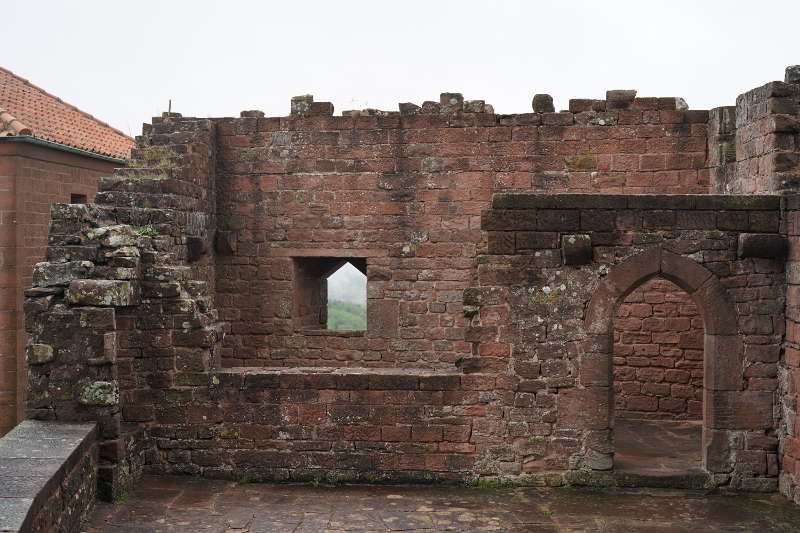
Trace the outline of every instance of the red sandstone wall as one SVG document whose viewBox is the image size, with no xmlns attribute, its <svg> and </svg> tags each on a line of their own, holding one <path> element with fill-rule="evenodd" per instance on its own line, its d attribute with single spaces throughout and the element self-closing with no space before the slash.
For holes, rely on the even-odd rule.
<svg viewBox="0 0 800 533">
<path fill-rule="evenodd" d="M 712 109 L 709 126 L 709 160 L 713 168 L 711 174 L 712 190 L 722 193 L 772 193 L 779 190 L 792 189 L 800 185 L 798 174 L 800 167 L 798 136 L 800 127 L 800 83 L 772 82 L 737 96 L 736 106 Z"/>
<path fill-rule="evenodd" d="M 22 291 L 31 284 L 31 273 L 35 263 L 44 260 L 50 216 L 50 205 L 55 202 L 70 202 L 70 194 L 85 194 L 89 202 L 93 200 L 98 176 L 109 174 L 115 165 L 104 161 L 17 142 L 0 143 L 0 436 L 10 430 L 23 415 L 23 386 L 16 385 L 24 383 L 24 355 L 25 335 L 21 325 Z"/>
<path fill-rule="evenodd" d="M 771 82 L 738 96 L 735 107 L 718 108 L 711 111 L 709 125 L 709 162 L 711 166 L 711 190 L 723 193 L 765 193 L 796 192 L 800 182 L 800 70 L 797 66 L 787 68 L 784 82 Z M 783 228 L 790 236 L 790 252 L 787 274 L 786 313 L 787 317 L 784 356 L 781 361 L 778 375 L 779 391 L 783 422 L 779 432 L 782 454 L 782 470 L 781 491 L 800 504 L 800 423 L 797 417 L 800 385 L 798 354 L 800 343 L 800 313 L 800 294 L 796 289 L 800 280 L 796 266 L 800 257 L 798 242 L 797 204 L 792 194 L 787 199 L 787 225 Z M 774 376 L 763 376 L 764 381 L 774 380 Z"/>
<path fill-rule="evenodd" d="M 453 114 L 440 107 L 433 112 L 409 115 L 337 117 L 322 114 L 306 117 L 223 119 L 219 121 L 218 198 L 219 228 L 231 238 L 235 252 L 218 260 L 216 303 L 224 320 L 231 324 L 221 356 L 225 366 L 449 366 L 472 351 L 460 296 L 469 285 L 476 256 L 486 251 L 485 236 L 480 232 L 479 217 L 494 193 L 506 191 L 632 193 L 704 193 L 709 189 L 705 156 L 707 111 L 675 111 L 675 99 L 636 99 L 628 108 L 594 112 L 575 100 L 572 112 L 502 116 L 484 112 Z M 292 257 L 309 255 L 366 257 L 368 266 L 368 329 L 367 336 L 305 335 L 293 321 Z M 509 347 L 486 344 L 480 350 L 498 355 Z"/>
<path fill-rule="evenodd" d="M 260 478 L 317 475 L 342 461 L 341 470 L 358 473 L 381 471 L 405 480 L 445 470 L 453 480 L 476 474 L 511 474 L 611 468 L 613 443 L 609 443 L 608 384 L 612 337 L 596 307 L 586 308 L 603 286 L 626 292 L 633 282 L 661 271 L 694 287 L 709 309 L 726 309 L 725 313 L 708 315 L 711 349 L 716 356 L 728 347 L 724 365 L 714 365 L 707 444 L 715 484 L 769 491 L 776 485 L 774 421 L 775 364 L 761 364 L 776 352 L 781 337 L 783 262 L 737 258 L 739 233 L 779 231 L 780 197 L 561 195 L 498 195 L 480 222 L 489 242 L 449 241 L 440 264 L 452 263 L 457 254 L 474 245 L 468 284 L 423 285 L 432 274 L 413 261 L 432 258 L 440 243 L 428 239 L 457 213 L 433 217 L 434 206 L 414 199 L 428 190 L 421 180 L 392 190 L 416 209 L 394 219 L 365 209 L 361 223 L 383 221 L 384 226 L 343 232 L 357 238 L 327 249 L 334 239 L 297 241 L 281 235 L 328 234 L 328 203 L 303 202 L 317 191 L 280 190 L 234 202 L 230 175 L 218 176 L 221 225 L 215 244 L 219 262 L 219 298 L 246 296 L 255 315 L 277 298 L 283 326 L 293 320 L 278 291 L 291 290 L 291 277 L 280 271 L 264 282 L 257 258 L 288 258 L 301 252 L 306 256 L 388 249 L 387 255 L 366 256 L 367 263 L 386 257 L 388 267 L 373 273 L 372 305 L 445 304 L 429 310 L 464 319 L 463 341 L 471 347 L 460 372 L 355 369 L 337 372 L 288 369 L 217 372 L 209 363 L 218 340 L 215 310 L 193 276 L 207 271 L 188 258 L 186 236 L 203 216 L 205 170 L 190 163 L 204 160 L 187 145 L 187 166 L 176 169 L 185 179 L 142 178 L 136 170 L 105 182 L 96 217 L 76 229 L 77 206 L 61 208 L 52 253 L 69 253 L 76 232 L 96 248 L 107 246 L 86 234 L 91 223 L 157 224 L 160 236 L 140 240 L 142 262 L 140 282 L 117 282 L 133 300 L 140 283 L 142 302 L 137 306 L 118 295 L 119 315 L 99 297 L 118 269 L 97 269 L 95 280 L 70 280 L 66 314 L 60 297 L 50 300 L 42 294 L 59 294 L 65 280 L 54 278 L 51 291 L 32 291 L 30 303 L 47 311 L 31 312 L 34 327 L 49 322 L 37 341 L 58 347 L 74 345 L 75 339 L 49 323 L 78 319 L 82 302 L 99 302 L 98 314 L 116 318 L 92 321 L 93 340 L 105 344 L 107 327 L 114 328 L 120 351 L 111 343 L 104 371 L 120 385 L 119 406 L 113 396 L 92 411 L 55 397 L 59 382 L 49 376 L 95 376 L 94 367 L 75 368 L 65 357 L 38 365 L 31 386 L 41 393 L 30 412 L 39 417 L 99 416 L 103 428 L 120 430 L 115 408 L 121 407 L 123 420 L 147 426 L 153 447 L 147 451 L 151 472 L 192 472 L 233 478 L 253 472 Z M 359 340 L 404 341 L 400 312 L 393 331 L 385 319 Z M 195 121 L 154 124 L 154 139 L 183 140 Z M 577 232 L 591 245 L 586 263 L 566 262 L 569 236 Z M 401 235 L 424 231 L 426 238 L 367 248 L 365 236 Z M 337 180 L 337 173 L 307 173 L 277 177 L 275 185 L 293 180 Z M 460 176 L 429 167 L 426 174 L 407 174 L 415 179 L 436 180 Z M 235 164 L 258 165 L 265 151 L 254 147 Z M 230 321 L 233 340 L 254 326 L 247 319 Z M 429 333 L 421 320 L 421 331 L 443 341 L 457 326 Z M 240 183 L 261 184 L 262 176 L 240 177 Z M 255 330 L 253 341 L 281 336 Z M 437 290 L 453 292 L 447 302 L 437 301 Z M 108 441 L 110 452 L 126 449 L 124 443 Z M 403 174 L 376 175 L 384 180 L 404 178 Z M 289 168 L 299 160 L 293 156 L 282 161 Z M 109 248 L 125 242 L 108 238 Z M 292 155 L 291 146 L 274 153 Z M 298 211 L 285 217 L 286 205 Z M 379 207 L 380 193 L 370 193 Z"/>
<path fill-rule="evenodd" d="M 783 479 L 781 481 L 782 492 L 800 504 L 800 415 L 800 339 L 800 202 L 795 198 L 789 198 L 786 205 L 786 230 L 789 236 L 789 259 L 787 264 L 786 315 L 786 332 L 783 358 L 780 372 L 781 382 L 783 426 L 781 430 L 783 441 L 781 446 L 782 452 L 781 466 Z"/>
<path fill-rule="evenodd" d="M 702 419 L 703 369 L 703 321 L 689 295 L 667 280 L 653 278 L 631 293 L 617 310 L 614 333 L 614 373 L 615 415 L 620 417 L 649 418 Z"/>
</svg>

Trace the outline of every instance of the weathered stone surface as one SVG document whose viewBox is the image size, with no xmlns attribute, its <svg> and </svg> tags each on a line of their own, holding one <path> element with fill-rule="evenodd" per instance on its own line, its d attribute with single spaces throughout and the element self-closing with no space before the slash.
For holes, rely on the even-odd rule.
<svg viewBox="0 0 800 533">
<path fill-rule="evenodd" d="M 412 103 L 400 103 L 399 108 L 400 114 L 406 116 L 415 115 L 419 113 L 421 108 L 417 105 Z"/>
<path fill-rule="evenodd" d="M 29 344 L 26 349 L 27 355 L 27 361 L 29 365 L 38 365 L 48 363 L 54 359 L 54 351 L 52 346 L 45 344 Z"/>
<path fill-rule="evenodd" d="M 69 302 L 76 305 L 119 306 L 127 306 L 134 305 L 138 298 L 133 284 L 129 281 L 107 280 L 81 280 L 70 282 L 66 295 Z"/>
<path fill-rule="evenodd" d="M 79 398 L 79 402 L 84 405 L 91 406 L 106 406 L 117 405 L 119 398 L 119 394 L 115 382 L 99 381 L 95 381 L 83 387 Z"/>
<path fill-rule="evenodd" d="M 470 100 L 463 103 L 463 108 L 464 112 L 469 113 L 484 113 L 485 103 L 483 100 Z"/>
<path fill-rule="evenodd" d="M 587 467 L 593 470 L 601 470 L 599 471 L 610 470 L 613 468 L 613 454 L 603 453 L 597 452 L 591 449 L 586 456 L 585 463 Z"/>
<path fill-rule="evenodd" d="M 553 99 L 551 95 L 547 94 L 535 94 L 532 100 L 532 108 L 535 113 L 551 113 L 555 111 L 553 103 Z"/>
<path fill-rule="evenodd" d="M 81 523 L 95 504 L 97 457 L 95 445 L 96 431 L 94 424 L 67 424 L 27 420 L 22 422 L 0 440 L 0 531 L 63 531 L 67 532 L 78 531 Z"/>
<path fill-rule="evenodd" d="M 299 116 L 306 116 L 310 114 L 312 105 L 314 101 L 313 95 L 301 95 L 292 97 L 291 102 L 291 114 Z"/>
<path fill-rule="evenodd" d="M 755 257 L 762 258 L 778 259 L 786 256 L 788 245 L 786 238 L 777 234 L 764 234 L 742 233 L 739 234 L 738 249 L 738 256 L 741 258 L 751 258 Z"/>
<path fill-rule="evenodd" d="M 591 240 L 591 236 L 587 234 L 567 234 L 561 236 L 561 244 L 563 261 L 565 265 L 583 265 L 591 262 L 593 257 L 593 252 Z"/>
<path fill-rule="evenodd" d="M 37 287 L 44 287 L 68 285 L 71 281 L 91 277 L 94 265 L 91 261 L 70 261 L 61 263 L 45 262 L 38 263 L 34 266 L 33 275 L 33 285 Z"/>
<path fill-rule="evenodd" d="M 136 246 L 139 242 L 140 236 L 130 225 L 122 225 L 104 226 L 87 232 L 87 239 L 92 240 L 98 240 L 102 246 L 112 248 L 116 248 L 130 246 Z"/>
<path fill-rule="evenodd" d="M 464 101 L 462 93 L 440 93 L 440 101 L 441 111 L 447 113 L 457 112 L 462 110 Z"/>
<path fill-rule="evenodd" d="M 606 92 L 606 107 L 608 110 L 621 109 L 626 109 L 631 106 L 636 96 L 637 92 L 636 90 L 610 90 Z"/>
<path fill-rule="evenodd" d="M 785 83 L 800 84 L 800 65 L 794 65 L 786 67 L 785 72 Z"/>
</svg>

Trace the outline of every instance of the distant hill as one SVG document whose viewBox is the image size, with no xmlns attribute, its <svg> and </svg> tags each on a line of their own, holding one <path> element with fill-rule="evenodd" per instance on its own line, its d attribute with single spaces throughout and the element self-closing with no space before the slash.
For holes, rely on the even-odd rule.
<svg viewBox="0 0 800 533">
<path fill-rule="evenodd" d="M 335 330 L 362 330 L 366 329 L 366 306 L 362 304 L 358 304 L 339 300 L 328 300 L 328 317 L 327 328 Z"/>
</svg>

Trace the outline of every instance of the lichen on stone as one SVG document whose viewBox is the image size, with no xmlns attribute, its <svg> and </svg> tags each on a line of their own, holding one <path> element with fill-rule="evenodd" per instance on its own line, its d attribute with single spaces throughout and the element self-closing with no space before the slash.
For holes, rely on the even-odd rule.
<svg viewBox="0 0 800 533">
<path fill-rule="evenodd" d="M 84 387 L 79 398 L 79 404 L 90 406 L 110 406 L 118 403 L 118 390 L 115 382 L 101 381 L 95 381 Z"/>
</svg>

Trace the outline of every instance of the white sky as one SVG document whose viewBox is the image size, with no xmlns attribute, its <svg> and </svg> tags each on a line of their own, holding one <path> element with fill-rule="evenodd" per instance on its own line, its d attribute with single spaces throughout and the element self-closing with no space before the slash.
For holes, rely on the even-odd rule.
<svg viewBox="0 0 800 533">
<path fill-rule="evenodd" d="M 71 103 L 131 134 L 139 134 L 142 122 L 166 109 L 170 97 L 175 111 L 197 116 L 237 116 L 242 109 L 261 109 L 269 115 L 288 115 L 290 96 L 312 92 L 318 101 L 333 101 L 338 115 L 344 109 L 371 107 L 396 111 L 398 102 L 436 100 L 440 92 L 462 92 L 467 99 L 484 99 L 500 113 L 527 112 L 534 92 L 552 93 L 557 109 L 566 108 L 569 98 L 603 98 L 607 89 L 638 89 L 641 96 L 683 96 L 694 110 L 732 104 L 739 93 L 772 80 L 783 79 L 784 67 L 800 62 L 800 1 L 693 0 L 481 1 L 471 0 L 335 1 L 139 0 L 132 2 L 105 0 L 6 0 L 2 3 L 3 33 L 0 64 Z"/>
<path fill-rule="evenodd" d="M 366 304 L 366 276 L 362 273 L 350 263 L 347 263 L 328 278 L 327 292 L 328 300 L 340 300 L 355 303 Z"/>
</svg>

